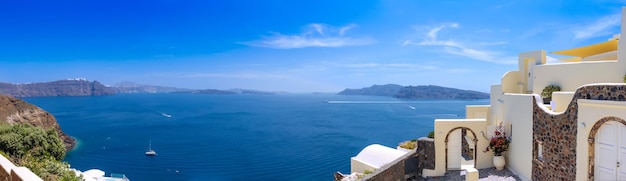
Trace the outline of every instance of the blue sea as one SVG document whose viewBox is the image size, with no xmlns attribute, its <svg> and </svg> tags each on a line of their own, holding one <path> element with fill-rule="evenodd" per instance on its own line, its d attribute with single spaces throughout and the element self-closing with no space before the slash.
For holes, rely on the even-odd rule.
<svg viewBox="0 0 626 181">
<path fill-rule="evenodd" d="M 90 97 L 54 97 L 26 98 L 25 100 L 53 113 L 65 133 L 80 140 L 78 146 L 66 156 L 65 160 L 74 168 L 84 171 L 95 168 L 109 173 L 123 173 L 133 181 L 154 180 L 332 180 L 332 174 L 337 171 L 350 173 L 350 159 L 366 146 L 376 143 L 392 147 L 403 141 L 426 136 L 434 127 L 433 120 L 437 118 L 465 118 L 465 105 L 479 105 L 488 104 L 488 100 L 465 101 L 449 100 L 408 101 L 387 97 L 365 96 L 347 96 L 324 94 L 254 95 L 155 94 L 124 94 L 112 96 Z M 150 142 L 159 156 L 149 157 L 144 154 Z"/>
</svg>

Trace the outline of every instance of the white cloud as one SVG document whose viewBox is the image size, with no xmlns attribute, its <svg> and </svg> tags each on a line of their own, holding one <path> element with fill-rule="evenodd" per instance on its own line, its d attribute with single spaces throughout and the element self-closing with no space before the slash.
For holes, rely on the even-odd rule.
<svg viewBox="0 0 626 181">
<path fill-rule="evenodd" d="M 345 35 L 346 32 L 351 29 L 356 27 L 356 25 L 352 24 L 351 25 L 345 26 L 340 28 L 339 31 L 339 35 L 341 36 Z"/>
<path fill-rule="evenodd" d="M 575 39 L 580 39 L 596 37 L 606 35 L 613 33 L 614 32 L 610 31 L 611 28 L 619 26 L 621 22 L 621 12 L 619 13 L 603 17 L 589 24 L 575 26 L 573 31 Z"/>
<path fill-rule="evenodd" d="M 253 46 L 270 48 L 281 49 L 306 48 L 307 47 L 337 47 L 356 46 L 373 44 L 374 40 L 367 37 L 360 37 L 358 38 L 346 36 L 346 33 L 351 29 L 355 28 L 357 26 L 353 24 L 337 28 L 329 25 L 321 24 L 308 24 L 306 27 L 304 32 L 294 35 L 286 35 L 278 33 L 275 33 L 271 36 L 261 38 L 263 39 L 247 42 L 242 42 L 242 44 Z"/>
<path fill-rule="evenodd" d="M 314 28 L 316 32 L 323 36 L 325 35 L 324 32 L 324 25 L 320 24 L 311 24 L 310 26 Z"/>
<path fill-rule="evenodd" d="M 467 45 L 464 43 L 451 39 L 446 40 L 442 40 L 438 37 L 438 33 L 445 28 L 457 28 L 460 26 L 456 23 L 449 23 L 432 28 L 424 34 L 424 38 L 422 41 L 416 42 L 409 40 L 404 41 L 402 45 L 432 46 L 443 46 L 444 51 L 450 54 L 466 57 L 477 60 L 494 63 L 501 64 L 517 64 L 517 58 L 512 56 L 503 56 L 501 52 L 486 50 L 477 49 Z M 506 42 L 480 42 L 473 45 L 478 46 L 501 45 L 506 44 Z"/>
<path fill-rule="evenodd" d="M 546 59 L 546 63 L 558 63 L 561 61 L 559 60 L 558 59 L 551 56 L 548 56 L 547 54 Z"/>
</svg>

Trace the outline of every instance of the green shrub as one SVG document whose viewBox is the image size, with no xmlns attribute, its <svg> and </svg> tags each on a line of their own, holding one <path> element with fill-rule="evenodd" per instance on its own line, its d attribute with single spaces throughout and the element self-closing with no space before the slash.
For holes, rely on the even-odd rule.
<svg viewBox="0 0 626 181">
<path fill-rule="evenodd" d="M 550 86 L 546 86 L 543 90 L 541 94 L 542 98 L 550 98 L 552 97 L 552 93 L 556 91 L 560 91 L 562 89 L 559 86 L 555 85 L 548 85 Z"/>
<path fill-rule="evenodd" d="M 409 140 L 411 141 L 407 141 L 400 143 L 399 147 L 411 150 L 417 148 L 417 140 Z"/>
<path fill-rule="evenodd" d="M 434 131 L 432 131 L 428 133 L 428 138 L 434 138 Z"/>
<path fill-rule="evenodd" d="M 39 127 L 35 127 L 28 124 L 14 124 L 0 123 L 0 154 L 7 157 L 14 163 L 19 166 L 25 166 L 44 180 L 80 180 L 73 172 L 69 170 L 69 164 L 62 162 L 66 153 L 65 146 L 54 129 L 45 130 Z"/>
</svg>

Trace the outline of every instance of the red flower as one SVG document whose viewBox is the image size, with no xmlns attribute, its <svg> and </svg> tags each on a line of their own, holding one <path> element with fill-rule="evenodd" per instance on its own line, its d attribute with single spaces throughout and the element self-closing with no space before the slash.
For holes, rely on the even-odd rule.
<svg viewBox="0 0 626 181">
<path fill-rule="evenodd" d="M 487 151 L 490 149 L 494 151 L 494 155 L 497 156 L 501 156 L 503 151 L 504 152 L 507 151 L 509 146 L 510 142 L 504 135 L 503 133 L 499 131 L 495 131 L 495 136 L 491 138 L 489 147 L 486 149 Z"/>
</svg>

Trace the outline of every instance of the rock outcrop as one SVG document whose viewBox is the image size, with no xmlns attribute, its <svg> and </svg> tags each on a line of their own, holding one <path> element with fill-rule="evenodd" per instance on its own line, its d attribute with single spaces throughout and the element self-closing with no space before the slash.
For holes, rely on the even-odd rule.
<svg viewBox="0 0 626 181">
<path fill-rule="evenodd" d="M 115 91 L 108 87 L 103 85 L 97 81 L 90 82 L 85 79 L 70 79 L 66 80 L 62 80 L 50 82 L 46 82 L 22 84 L 0 83 L 0 94 L 4 94 L 9 95 L 16 97 L 31 97 L 54 96 L 95 96 L 114 95 Z"/>
<path fill-rule="evenodd" d="M 28 124 L 46 129 L 52 129 L 56 130 L 59 136 L 64 143 L 67 149 L 69 150 L 73 148 L 75 144 L 75 140 L 71 137 L 66 134 L 62 131 L 60 126 L 53 115 L 38 107 L 32 104 L 26 102 L 21 99 L 10 96 L 4 95 L 0 95 L 0 122 L 13 123 L 23 123 Z"/>
</svg>

